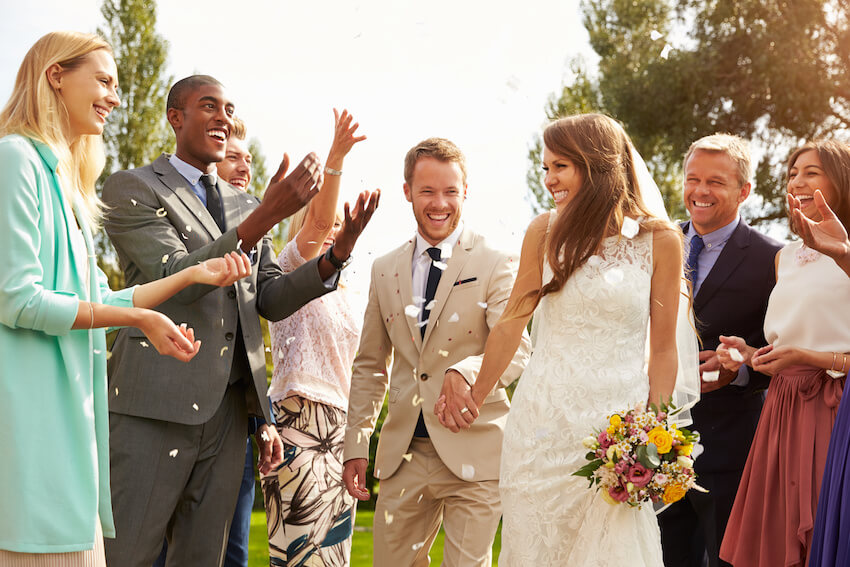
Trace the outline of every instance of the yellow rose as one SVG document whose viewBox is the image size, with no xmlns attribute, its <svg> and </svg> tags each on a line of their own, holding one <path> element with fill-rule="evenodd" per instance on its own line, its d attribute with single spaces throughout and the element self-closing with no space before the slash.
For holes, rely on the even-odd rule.
<svg viewBox="0 0 850 567">
<path fill-rule="evenodd" d="M 648 433 L 648 441 L 656 445 L 659 456 L 668 453 L 672 447 L 672 436 L 659 425 Z"/>
<path fill-rule="evenodd" d="M 679 455 L 690 456 L 692 452 L 693 448 L 693 444 L 683 444 L 685 445 L 680 445 L 677 450 L 677 451 Z"/>
<path fill-rule="evenodd" d="M 680 484 L 672 484 L 667 486 L 662 497 L 663 502 L 666 504 L 670 504 L 679 500 L 684 497 L 686 493 L 686 489 Z"/>
<path fill-rule="evenodd" d="M 609 422 L 611 426 L 617 427 L 622 423 L 622 419 L 621 418 L 618 414 L 614 414 L 609 418 Z"/>
</svg>

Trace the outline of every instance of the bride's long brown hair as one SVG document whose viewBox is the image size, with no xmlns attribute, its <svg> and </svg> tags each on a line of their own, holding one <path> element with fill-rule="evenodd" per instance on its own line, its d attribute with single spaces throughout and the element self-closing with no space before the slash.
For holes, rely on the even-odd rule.
<svg viewBox="0 0 850 567">
<path fill-rule="evenodd" d="M 532 311 L 543 296 L 560 291 L 574 272 L 599 250 L 602 241 L 606 236 L 619 235 L 625 216 L 637 219 L 642 216 L 641 230 L 676 229 L 670 222 L 652 216 L 641 196 L 631 152 L 631 141 L 619 123 L 610 117 L 599 114 L 582 114 L 554 120 L 543 132 L 544 145 L 553 153 L 568 159 L 579 169 L 583 177 L 581 188 L 558 215 L 546 240 L 546 257 L 554 277 L 539 289 L 531 292 L 526 299 L 533 302 Z"/>
</svg>

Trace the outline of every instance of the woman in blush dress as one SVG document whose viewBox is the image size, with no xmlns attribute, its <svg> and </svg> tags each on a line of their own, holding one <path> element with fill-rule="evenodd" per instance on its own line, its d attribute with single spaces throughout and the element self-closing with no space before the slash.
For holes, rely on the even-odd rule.
<svg viewBox="0 0 850 567">
<path fill-rule="evenodd" d="M 109 482 L 108 424 L 105 327 L 134 326 L 141 329 L 158 352 L 189 362 L 200 346 L 191 329 L 149 309 L 191 284 L 229 285 L 250 273 L 248 256 L 232 253 L 147 284 L 112 293 L 97 265 L 91 232 L 100 219 L 101 205 L 94 188 L 104 162 L 101 135 L 109 112 L 118 105 L 117 72 L 109 45 L 97 35 L 57 31 L 40 38 L 23 59 L 11 97 L 0 115 L 0 318 L 0 564 L 5 567 L 34 566 L 102 567 L 105 563 L 102 536 L 115 537 Z"/>
<path fill-rule="evenodd" d="M 814 520 L 831 433 L 843 391 L 850 349 L 850 279 L 834 260 L 797 241 L 782 248 L 776 258 L 776 285 L 770 297 L 764 325 L 768 345 L 756 350 L 737 337 L 721 337 L 718 359 L 731 371 L 746 363 L 756 371 L 773 376 L 721 548 L 720 557 L 737 567 L 805 566 L 811 549 Z M 797 210 L 813 222 L 823 220 L 813 196 L 819 190 L 826 204 L 834 210 L 845 230 L 850 222 L 850 147 L 832 140 L 808 143 L 793 153 L 789 161 L 787 193 L 801 204 Z M 791 228 L 797 233 L 799 224 L 791 214 Z M 742 355 L 733 359 L 732 347 Z M 818 291 L 828 289 L 828 296 Z"/>
<path fill-rule="evenodd" d="M 360 334 L 359 327 L 348 301 L 344 287 L 341 283 L 337 291 L 312 301 L 288 318 L 270 325 L 274 371 L 269 393 L 277 428 L 284 445 L 284 460 L 279 469 L 261 479 L 267 517 L 271 565 L 348 566 L 353 528 L 354 501 L 348 494 L 342 481 L 342 453 L 352 365 Z M 337 208 L 343 161 L 353 145 L 366 138 L 354 135 L 358 126 L 346 110 L 340 114 L 335 110 L 335 134 L 326 164 L 323 188 L 309 205 L 290 219 L 289 240 L 277 259 L 281 267 L 287 273 L 320 254 L 332 254 L 334 240 L 342 223 Z"/>
</svg>

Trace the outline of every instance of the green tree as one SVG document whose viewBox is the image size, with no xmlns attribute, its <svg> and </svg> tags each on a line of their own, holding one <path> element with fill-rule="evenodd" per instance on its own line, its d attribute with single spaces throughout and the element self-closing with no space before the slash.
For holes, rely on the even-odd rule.
<svg viewBox="0 0 850 567">
<path fill-rule="evenodd" d="M 247 190 L 251 194 L 261 199 L 269 182 L 270 176 L 260 142 L 255 138 L 251 138 L 248 143 L 248 149 L 252 156 L 252 178 Z M 280 252 L 285 244 L 288 227 L 288 219 L 284 219 L 283 221 L 273 228 L 270 232 L 274 249 L 276 253 Z"/>
<path fill-rule="evenodd" d="M 152 0 L 104 0 L 101 9 L 105 24 L 97 30 L 112 46 L 118 71 L 121 105 L 113 110 L 104 130 L 104 140 L 107 159 L 98 189 L 109 175 L 116 171 L 138 167 L 151 162 L 163 151 L 173 146 L 173 135 L 165 116 L 166 96 L 173 77 L 166 74 L 168 43 L 156 31 L 156 3 Z M 101 232 L 97 238 L 99 263 L 109 277 L 112 287 L 123 287 L 123 276 L 114 261 L 115 255 L 105 234 Z"/>
<path fill-rule="evenodd" d="M 761 206 L 743 211 L 755 224 L 784 217 L 784 162 L 790 151 L 804 140 L 826 136 L 842 136 L 850 124 L 850 7 L 836 0 L 755 0 L 748 2 L 728 0 L 584 0 L 582 8 L 592 47 L 599 57 L 598 69 L 591 75 L 578 62 L 573 64 L 574 78 L 546 107 L 550 118 L 576 112 L 602 111 L 622 121 L 660 186 L 672 216 L 683 216 L 680 193 L 682 158 L 692 140 L 716 132 L 731 132 L 751 140 L 762 156 L 755 171 L 756 192 L 763 200 Z M 540 201 L 541 192 L 538 137 L 530 148 L 529 186 L 531 199 Z"/>
</svg>

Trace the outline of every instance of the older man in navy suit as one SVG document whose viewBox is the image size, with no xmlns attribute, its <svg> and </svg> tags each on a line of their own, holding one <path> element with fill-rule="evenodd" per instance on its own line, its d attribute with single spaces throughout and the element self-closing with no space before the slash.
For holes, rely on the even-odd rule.
<svg viewBox="0 0 850 567">
<path fill-rule="evenodd" d="M 686 272 L 693 283 L 695 319 L 702 343 L 700 355 L 702 382 L 702 399 L 693 409 L 693 428 L 700 432 L 704 453 L 694 462 L 699 484 L 710 491 L 706 494 L 690 491 L 686 497 L 659 515 L 665 567 L 728 566 L 717 555 L 760 414 L 768 378 L 743 365 L 737 374 L 720 368 L 715 352 L 721 334 L 745 337 L 749 344 L 764 345 L 763 322 L 769 296 L 775 283 L 774 258 L 781 245 L 750 227 L 739 217 L 739 208 L 750 193 L 751 160 L 746 142 L 734 135 L 716 134 L 693 142 L 684 159 L 684 200 L 692 220 L 682 224 L 687 246 Z"/>
</svg>

